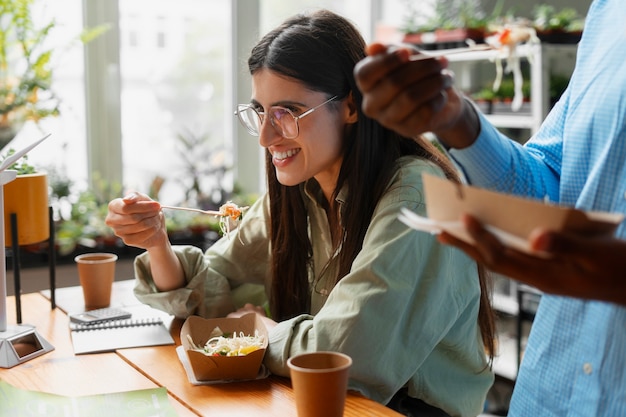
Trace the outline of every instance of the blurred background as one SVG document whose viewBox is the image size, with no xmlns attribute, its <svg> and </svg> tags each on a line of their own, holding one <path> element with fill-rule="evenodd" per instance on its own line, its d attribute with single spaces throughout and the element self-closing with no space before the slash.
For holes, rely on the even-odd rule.
<svg viewBox="0 0 626 417">
<path fill-rule="evenodd" d="M 245 63 L 249 49 L 259 37 L 290 15 L 309 9 L 325 7 L 347 16 L 359 27 L 367 41 L 401 39 L 398 34 L 411 25 L 416 27 L 433 19 L 437 11 L 437 1 L 381 0 L 304 0 L 297 2 L 282 0 L 179 0 L 174 3 L 166 0 L 63 0 L 47 1 L 33 0 L 32 19 L 37 25 L 55 24 L 44 41 L 54 51 L 50 64 L 53 71 L 51 87 L 59 99 L 58 115 L 38 121 L 24 120 L 12 142 L 1 151 L 22 147 L 47 133 L 53 135 L 29 155 L 30 162 L 49 173 L 51 182 L 58 181 L 70 187 L 74 199 L 79 190 L 105 183 L 119 193 L 132 189 L 146 193 L 158 191 L 157 197 L 167 204 L 192 203 L 203 204 L 202 200 L 220 200 L 237 185 L 247 192 L 260 192 L 264 186 L 259 149 L 255 139 L 239 128 L 233 113 L 236 103 L 249 101 L 250 82 Z M 475 1 L 448 2 L 481 17 L 489 16 L 497 6 L 500 14 L 531 17 L 539 2 Z M 107 26 L 107 31 L 84 45 L 75 40 L 84 27 Z M 584 16 L 590 1 L 563 1 L 548 2 L 556 8 L 571 7 Z"/>
</svg>

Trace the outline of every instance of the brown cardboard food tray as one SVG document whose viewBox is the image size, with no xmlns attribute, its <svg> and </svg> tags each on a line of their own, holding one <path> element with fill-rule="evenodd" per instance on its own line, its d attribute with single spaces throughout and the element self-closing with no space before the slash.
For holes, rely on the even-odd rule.
<svg viewBox="0 0 626 417">
<path fill-rule="evenodd" d="M 259 372 L 268 343 L 267 331 L 260 317 L 253 313 L 237 318 L 204 319 L 198 316 L 190 316 L 184 323 L 181 329 L 181 343 L 184 348 L 196 380 L 200 381 L 237 380 L 255 379 Z M 190 335 L 196 345 L 204 346 L 213 331 L 217 326 L 225 333 L 242 333 L 247 336 L 254 336 L 257 330 L 259 335 L 264 337 L 264 348 L 252 352 L 244 356 L 208 356 L 201 352 L 190 350 L 192 346 L 186 335 Z"/>
<path fill-rule="evenodd" d="M 515 238 L 526 240 L 535 228 L 542 227 L 552 230 L 569 232 L 587 236 L 595 236 L 612 235 L 624 218 L 624 214 L 593 211 L 585 211 L 532 199 L 500 193 L 467 185 L 460 185 L 432 175 L 424 174 L 423 178 L 428 218 L 440 223 L 458 221 L 463 213 L 471 214 L 484 224 L 498 229 Z M 467 241 L 471 241 L 468 235 L 456 228 L 450 232 Z"/>
</svg>

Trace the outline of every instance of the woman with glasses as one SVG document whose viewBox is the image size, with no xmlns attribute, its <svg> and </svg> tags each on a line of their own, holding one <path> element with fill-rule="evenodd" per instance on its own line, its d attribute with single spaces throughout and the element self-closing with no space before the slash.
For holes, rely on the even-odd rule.
<svg viewBox="0 0 626 417">
<path fill-rule="evenodd" d="M 355 27 L 342 17 L 324 10 L 295 16 L 264 36 L 252 50 L 248 63 L 252 79 L 251 103 L 237 106 L 236 116 L 266 151 L 267 192 L 246 212 L 237 230 L 214 244 L 204 253 L 196 247 L 172 247 L 168 241 L 160 204 L 136 193 L 111 202 L 107 222 L 127 244 L 147 249 L 136 261 L 137 295 L 142 301 L 182 318 L 192 314 L 208 317 L 243 314 L 251 311 L 263 316 L 271 338 L 264 363 L 275 374 L 288 376 L 287 358 L 306 351 L 328 350 L 344 352 L 353 358 L 349 387 L 404 414 L 421 416 L 476 415 L 482 411 L 485 396 L 494 379 L 488 361 L 493 348 L 494 329 L 483 273 L 477 264 L 460 251 L 438 243 L 433 236 L 413 231 L 397 220 L 401 207 L 425 214 L 421 175 L 427 173 L 459 181 L 452 167 L 437 149 L 424 139 L 402 137 L 362 113 L 361 96 L 353 75 L 354 65 L 365 56 L 365 43 Z M 243 305 L 235 300 L 236 289 L 247 283 L 263 284 L 269 303 L 269 314 L 256 303 Z"/>
</svg>

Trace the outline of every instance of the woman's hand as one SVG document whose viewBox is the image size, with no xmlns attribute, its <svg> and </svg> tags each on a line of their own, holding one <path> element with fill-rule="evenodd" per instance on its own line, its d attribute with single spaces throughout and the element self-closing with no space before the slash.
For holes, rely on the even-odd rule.
<svg viewBox="0 0 626 417">
<path fill-rule="evenodd" d="M 257 314 L 262 320 L 264 324 L 268 331 L 274 327 L 278 324 L 273 320 L 267 317 L 265 309 L 261 306 L 256 306 L 252 304 L 248 303 L 242 307 L 235 311 L 227 315 L 227 317 L 232 318 L 238 318 L 250 313 Z"/>
<path fill-rule="evenodd" d="M 529 238 L 530 247 L 534 250 L 548 253 L 551 257 L 545 258 L 529 255 L 504 246 L 494 235 L 490 233 L 473 216 L 465 215 L 461 220 L 476 244 L 470 245 L 445 232 L 439 235 L 438 240 L 462 249 L 475 260 L 482 263 L 490 270 L 520 281 L 537 288 L 547 293 L 589 299 L 608 301 L 626 305 L 626 241 L 607 237 L 598 238 L 584 237 L 541 229 L 535 229 Z"/>
<path fill-rule="evenodd" d="M 126 245 L 133 246 L 144 249 L 149 249 L 157 247 L 162 247 L 168 244 L 168 238 L 165 225 L 165 220 L 159 203 L 142 194 L 136 193 L 131 193 L 125 197 L 112 200 L 108 206 L 108 213 L 105 220 L 106 225 L 112 228 L 115 235 L 121 238 Z"/>
<path fill-rule="evenodd" d="M 159 203 L 140 193 L 131 193 L 125 197 L 113 200 L 109 203 L 107 216 L 105 222 L 125 244 L 145 249 L 150 253 L 150 267 L 153 281 L 159 291 L 168 291 L 185 286 L 185 279 L 182 267 L 172 248 L 167 233 L 164 216 Z"/>
<path fill-rule="evenodd" d="M 473 107 L 453 86 L 453 76 L 447 69 L 448 61 L 444 58 L 423 59 L 414 61 L 409 58 L 418 52 L 408 47 L 389 47 L 376 43 L 369 46 L 367 50 L 368 56 L 356 65 L 354 73 L 357 84 L 363 95 L 362 107 L 365 114 L 375 119 L 385 126 L 407 137 L 414 137 L 426 132 L 433 132 L 449 147 L 461 148 L 471 145 L 478 135 L 480 128 L 479 120 Z"/>
</svg>

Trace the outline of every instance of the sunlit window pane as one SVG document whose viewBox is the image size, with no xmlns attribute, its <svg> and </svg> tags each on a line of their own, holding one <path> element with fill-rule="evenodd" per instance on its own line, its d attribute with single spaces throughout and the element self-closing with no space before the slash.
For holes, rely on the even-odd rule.
<svg viewBox="0 0 626 417">
<path fill-rule="evenodd" d="M 36 1 L 33 8 L 33 17 L 38 28 L 54 20 L 56 24 L 50 32 L 45 44 L 47 48 L 53 48 L 52 60 L 53 76 L 52 88 L 61 101 L 59 116 L 42 119 L 38 125 L 31 121 L 25 123 L 14 140 L 3 149 L 3 154 L 11 148 L 20 149 L 30 144 L 48 132 L 52 136 L 30 152 L 27 160 L 39 169 L 48 172 L 52 175 L 62 175 L 73 179 L 74 183 L 78 185 L 86 180 L 87 172 L 87 165 L 85 131 L 85 111 L 83 46 L 77 39 L 82 30 L 82 2 L 78 0 L 55 0 L 54 2 Z"/>
<path fill-rule="evenodd" d="M 145 193 L 149 191 L 154 180 L 160 177 L 165 180 L 158 198 L 162 201 L 178 204 L 187 199 L 189 204 L 203 206 L 212 199 L 215 190 L 225 186 L 221 177 L 214 172 L 230 164 L 230 139 L 225 137 L 224 102 L 224 84 L 229 44 L 229 15 L 230 2 L 226 0 L 178 0 L 174 8 L 169 0 L 120 0 L 120 58 L 122 85 L 121 100 L 124 174 L 126 186 Z"/>
<path fill-rule="evenodd" d="M 284 20 L 292 15 L 305 11 L 323 8 L 328 9 L 350 19 L 359 29 L 366 40 L 371 39 L 370 28 L 370 20 L 369 1 L 357 0 L 304 0 L 296 1 L 274 0 L 261 0 L 261 30 L 264 33 L 272 29 Z"/>
</svg>

